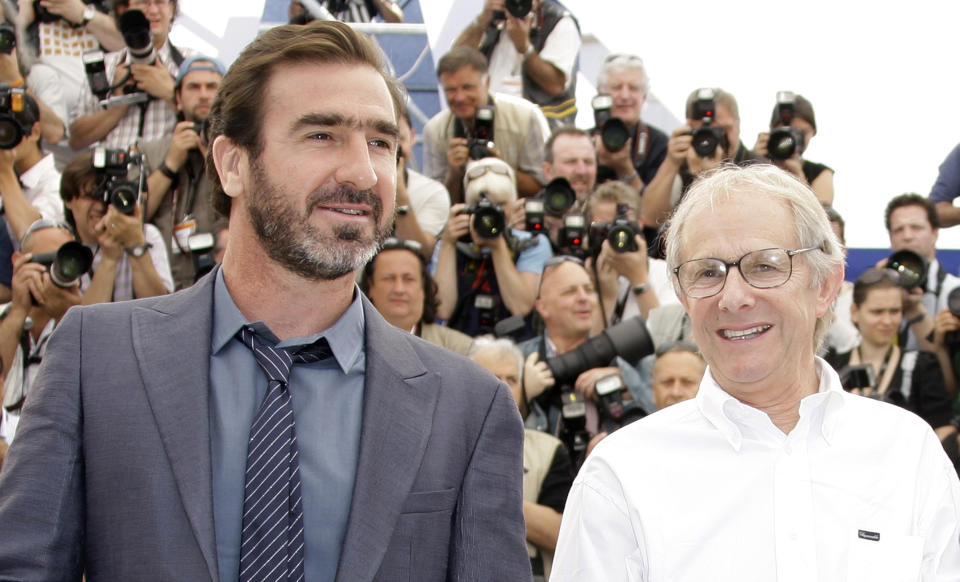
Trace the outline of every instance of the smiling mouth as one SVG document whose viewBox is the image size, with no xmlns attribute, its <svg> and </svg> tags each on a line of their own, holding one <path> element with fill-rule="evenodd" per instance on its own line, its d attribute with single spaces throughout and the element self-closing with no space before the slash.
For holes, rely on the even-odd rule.
<svg viewBox="0 0 960 582">
<path fill-rule="evenodd" d="M 743 330 L 730 330 L 724 329 L 719 332 L 722 337 L 729 340 L 743 340 L 752 339 L 762 334 L 772 327 L 769 325 L 763 325 Z"/>
</svg>

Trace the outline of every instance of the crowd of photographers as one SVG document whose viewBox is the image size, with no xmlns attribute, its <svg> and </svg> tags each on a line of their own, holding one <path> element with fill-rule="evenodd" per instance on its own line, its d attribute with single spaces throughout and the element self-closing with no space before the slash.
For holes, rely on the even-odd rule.
<svg viewBox="0 0 960 582">
<path fill-rule="evenodd" d="M 740 113 L 734 96 L 719 88 L 696 88 L 686 101 L 686 122 L 669 135 L 641 119 L 650 83 L 639 56 L 612 54 L 602 63 L 592 107 L 596 126 L 589 131 L 573 128 L 579 32 L 575 17 L 552 0 L 486 0 L 482 10 L 437 64 L 438 84 L 449 106 L 424 125 L 422 172 L 414 159 L 415 131 L 408 115 L 401 118 L 395 232 L 359 277 L 359 286 L 391 324 L 478 361 L 510 386 L 528 429 L 524 445 L 524 507 L 531 560 L 537 574 L 548 578 L 566 493 L 576 469 L 599 439 L 630 422 L 694 395 L 705 370 L 664 260 L 660 230 L 697 175 L 726 164 L 772 163 L 809 186 L 826 208 L 842 241 L 844 220 L 829 206 L 834 199 L 833 169 L 802 157 L 818 127 L 811 102 L 789 91 L 777 94 L 769 128 L 750 150 L 740 136 Z M 206 120 L 225 69 L 219 61 L 172 44 L 167 36 L 177 12 L 177 0 L 128 0 L 105 4 L 81 0 L 3 1 L 0 46 L 0 215 L 0 353 L 4 387 L 0 447 L 13 440 L 20 411 L 55 324 L 70 306 L 146 297 L 183 289 L 214 267 L 227 237 L 225 219 L 210 202 L 211 184 L 205 177 Z M 929 422 L 956 460 L 960 357 L 960 279 L 946 272 L 935 258 L 938 229 L 956 224 L 952 202 L 960 192 L 960 147 L 945 160 L 931 198 L 907 194 L 890 200 L 886 215 L 892 255 L 842 290 L 825 358 L 840 371 L 846 388 L 911 409 Z M 327 10 L 359 20 L 402 21 L 402 10 L 392 1 L 322 2 Z M 291 19 L 307 21 L 301 2 L 291 2 Z"/>
</svg>

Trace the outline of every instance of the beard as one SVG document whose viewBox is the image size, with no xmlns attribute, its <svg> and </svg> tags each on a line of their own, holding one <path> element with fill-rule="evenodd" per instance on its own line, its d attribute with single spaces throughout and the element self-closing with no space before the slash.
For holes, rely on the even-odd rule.
<svg viewBox="0 0 960 582">
<path fill-rule="evenodd" d="M 293 273 L 310 280 L 333 280 L 355 272 L 372 259 L 390 232 L 390 225 L 382 222 L 383 208 L 379 197 L 373 190 L 361 190 L 345 185 L 321 189 L 310 194 L 302 213 L 293 202 L 296 196 L 268 179 L 258 160 L 252 164 L 254 184 L 246 205 L 253 226 L 262 247 L 269 257 Z M 312 224 L 309 218 L 318 204 L 330 205 L 337 203 L 365 204 L 371 208 L 374 225 L 373 232 L 368 234 L 366 226 L 354 224 L 335 224 L 325 230 Z"/>
</svg>

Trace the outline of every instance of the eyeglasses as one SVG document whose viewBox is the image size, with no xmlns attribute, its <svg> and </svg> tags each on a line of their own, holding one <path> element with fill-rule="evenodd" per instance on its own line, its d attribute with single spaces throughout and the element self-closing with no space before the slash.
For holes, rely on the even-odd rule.
<svg viewBox="0 0 960 582">
<path fill-rule="evenodd" d="M 424 259 L 422 243 L 414 240 L 409 240 L 391 236 L 386 238 L 381 246 L 381 251 L 394 250 L 406 250 L 412 252 L 422 260 Z"/>
<path fill-rule="evenodd" d="M 679 283 L 680 288 L 689 298 L 704 298 L 714 296 L 723 289 L 730 267 L 737 267 L 745 281 L 753 287 L 763 289 L 778 287 L 786 283 L 792 275 L 792 260 L 795 255 L 815 250 L 821 250 L 820 246 L 793 250 L 778 248 L 763 249 L 747 253 L 734 262 L 728 262 L 714 258 L 695 259 L 685 262 L 673 269 Z"/>
<path fill-rule="evenodd" d="M 476 165 L 468 169 L 465 175 L 466 181 L 471 181 L 479 178 L 489 172 L 491 172 L 509 177 L 511 172 L 507 166 L 498 164 L 482 165 Z"/>
</svg>

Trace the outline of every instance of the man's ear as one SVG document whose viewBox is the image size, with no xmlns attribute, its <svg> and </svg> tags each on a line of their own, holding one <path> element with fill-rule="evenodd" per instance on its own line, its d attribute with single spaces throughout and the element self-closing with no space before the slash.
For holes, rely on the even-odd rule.
<svg viewBox="0 0 960 582">
<path fill-rule="evenodd" d="M 211 147 L 214 164 L 224 192 L 232 198 L 238 198 L 245 190 L 245 183 L 248 173 L 249 167 L 247 151 L 234 143 L 227 137 L 220 135 L 215 140 Z"/>
</svg>

